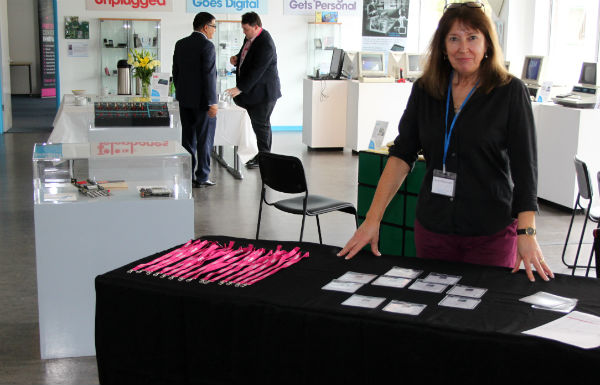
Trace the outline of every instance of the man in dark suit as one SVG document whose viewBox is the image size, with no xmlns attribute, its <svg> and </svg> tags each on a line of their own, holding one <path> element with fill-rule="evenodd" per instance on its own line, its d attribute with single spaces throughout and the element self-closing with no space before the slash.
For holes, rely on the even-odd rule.
<svg viewBox="0 0 600 385">
<path fill-rule="evenodd" d="M 226 91 L 233 97 L 236 104 L 246 109 L 251 120 L 252 126 L 257 138 L 258 150 L 270 152 L 272 137 L 270 118 L 278 98 L 281 97 L 280 84 L 277 67 L 277 57 L 275 45 L 269 33 L 262 28 L 262 23 L 259 15 L 254 12 L 243 14 L 241 22 L 245 38 L 240 52 L 230 59 L 231 64 L 237 67 L 236 74 L 236 87 Z M 255 168 L 259 166 L 256 157 L 245 164 L 249 168 Z"/>
<path fill-rule="evenodd" d="M 218 99 L 216 91 L 216 57 L 214 44 L 208 40 L 213 36 L 216 29 L 215 18 L 210 13 L 202 12 L 196 15 L 193 22 L 194 31 L 191 35 L 180 40 L 176 43 L 173 57 L 173 79 L 176 90 L 176 95 L 179 105 L 182 128 L 182 146 L 192 155 L 192 164 L 193 188 L 215 185 L 209 178 L 210 168 L 210 154 L 213 146 L 216 122 Z M 195 158 L 197 153 L 197 163 Z"/>
</svg>

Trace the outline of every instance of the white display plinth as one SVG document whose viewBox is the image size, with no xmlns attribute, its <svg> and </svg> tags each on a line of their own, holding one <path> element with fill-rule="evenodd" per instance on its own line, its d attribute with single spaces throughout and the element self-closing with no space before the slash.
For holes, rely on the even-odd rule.
<svg viewBox="0 0 600 385">
<path fill-rule="evenodd" d="M 384 144 L 394 140 L 398 134 L 398 125 L 407 103 L 414 83 L 363 83 L 353 80 L 348 83 L 347 117 L 346 146 L 357 152 L 367 149 L 377 120 L 389 122 L 384 140 Z"/>
<path fill-rule="evenodd" d="M 538 148 L 538 197 L 568 208 L 573 208 L 578 191 L 574 163 L 573 159 L 576 155 L 587 164 L 590 175 L 592 187 L 595 192 L 595 201 L 599 203 L 598 184 L 596 175 L 600 168 L 600 154 L 598 147 L 600 140 L 600 110 L 570 108 L 554 104 L 544 104 L 534 103 L 533 106 Z"/>
<path fill-rule="evenodd" d="M 35 144 L 33 158 L 34 214 L 40 339 L 40 350 L 42 359 L 95 355 L 94 325 L 95 305 L 94 279 L 98 275 L 144 257 L 186 242 L 194 237 L 194 202 L 191 191 L 191 156 L 177 142 L 107 142 L 94 144 Z M 139 190 L 143 187 L 170 192 L 169 196 L 141 198 Z M 97 181 L 101 188 L 88 181 Z"/>
<path fill-rule="evenodd" d="M 302 138 L 303 144 L 311 148 L 338 148 L 342 149 L 346 146 L 347 92 L 348 81 L 342 80 L 318 80 L 304 79 L 303 84 L 303 115 Z"/>
<path fill-rule="evenodd" d="M 34 204 L 34 213 L 41 359 L 95 355 L 94 325 L 95 319 L 95 297 L 94 280 L 96 276 L 136 260 L 185 242 L 194 237 L 194 208 L 193 199 L 175 199 L 153 198 L 117 201 L 101 198 L 97 201 L 60 204 Z"/>
</svg>

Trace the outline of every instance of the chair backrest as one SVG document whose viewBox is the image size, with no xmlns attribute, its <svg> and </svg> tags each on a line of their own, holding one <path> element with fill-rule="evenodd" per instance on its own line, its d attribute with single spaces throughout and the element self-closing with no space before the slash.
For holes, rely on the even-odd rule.
<svg viewBox="0 0 600 385">
<path fill-rule="evenodd" d="M 296 157 L 277 154 L 266 152 L 260 152 L 258 156 L 258 160 L 261 177 L 264 184 L 274 190 L 285 193 L 300 193 L 308 191 L 303 167 L 301 161 Z"/>
<path fill-rule="evenodd" d="M 591 199 L 593 195 L 593 191 L 588 170 L 586 163 L 581 160 L 575 155 L 574 160 L 575 168 L 578 186 L 580 196 L 585 199 Z"/>
</svg>

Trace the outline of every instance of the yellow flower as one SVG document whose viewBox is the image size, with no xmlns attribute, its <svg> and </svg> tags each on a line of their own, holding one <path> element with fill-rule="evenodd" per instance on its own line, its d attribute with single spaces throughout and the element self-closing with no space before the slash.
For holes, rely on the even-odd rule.
<svg viewBox="0 0 600 385">
<path fill-rule="evenodd" d="M 138 66 L 139 68 L 139 64 L 136 60 L 136 62 L 133 62 L 133 66 L 137 68 Z"/>
<path fill-rule="evenodd" d="M 160 61 L 158 60 L 152 60 L 150 63 L 153 67 L 160 66 Z"/>
<path fill-rule="evenodd" d="M 131 54 L 128 54 L 128 58 L 127 63 L 130 65 L 134 64 L 133 63 L 133 59 Z"/>
<path fill-rule="evenodd" d="M 146 67 L 147 69 L 152 70 L 153 70 L 154 66 L 152 64 L 148 64 Z"/>
</svg>

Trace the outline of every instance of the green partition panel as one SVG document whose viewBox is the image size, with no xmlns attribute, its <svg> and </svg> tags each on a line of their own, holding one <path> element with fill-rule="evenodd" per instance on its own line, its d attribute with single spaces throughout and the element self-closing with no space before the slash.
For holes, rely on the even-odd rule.
<svg viewBox="0 0 600 385">
<path fill-rule="evenodd" d="M 416 257 L 416 250 L 414 238 L 414 231 L 408 230 L 407 229 L 404 233 L 405 238 L 404 239 L 404 256 Z"/>
<path fill-rule="evenodd" d="M 404 210 L 405 212 L 404 205 L 405 197 L 401 194 L 396 194 L 392 199 L 385 212 L 382 220 L 387 223 L 394 224 L 400 226 L 404 225 Z"/>
<path fill-rule="evenodd" d="M 426 171 L 425 162 L 417 161 L 401 187 L 390 203 L 383 217 L 380 229 L 379 249 L 383 254 L 393 255 L 416 256 L 414 241 L 414 225 L 416 214 L 416 207 L 419 191 Z M 371 204 L 375 193 L 375 187 L 387 162 L 388 156 L 384 154 L 365 152 L 360 152 L 359 157 L 358 214 L 360 218 L 358 222 L 362 223 Z M 370 250 L 370 246 L 368 245 L 363 249 Z"/>
<path fill-rule="evenodd" d="M 381 175 L 382 169 L 381 163 L 382 155 L 380 154 L 365 152 L 359 152 L 359 163 L 358 182 L 362 184 L 366 184 L 376 186 L 378 182 Z"/>
<path fill-rule="evenodd" d="M 380 228 L 379 250 L 382 254 L 399 256 L 403 256 L 403 232 L 402 228 L 382 224 Z"/>
<path fill-rule="evenodd" d="M 360 185 L 358 187 L 357 214 L 360 216 L 365 217 L 368 210 L 373 199 L 375 191 L 375 187 Z"/>
</svg>

